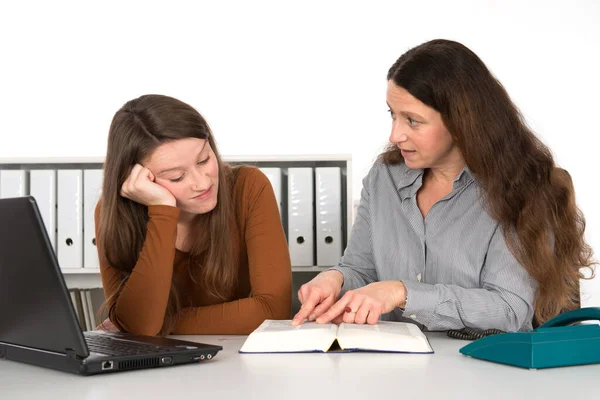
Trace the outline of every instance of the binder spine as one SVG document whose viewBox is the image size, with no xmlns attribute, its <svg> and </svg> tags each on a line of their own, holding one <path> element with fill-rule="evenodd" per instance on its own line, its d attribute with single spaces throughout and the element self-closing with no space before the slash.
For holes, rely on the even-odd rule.
<svg viewBox="0 0 600 400">
<path fill-rule="evenodd" d="M 82 214 L 83 210 L 82 201 L 82 170 L 59 170 L 57 191 L 58 196 L 57 205 L 57 256 L 61 268 L 66 269 L 81 268 L 83 260 L 83 229 Z"/>
</svg>

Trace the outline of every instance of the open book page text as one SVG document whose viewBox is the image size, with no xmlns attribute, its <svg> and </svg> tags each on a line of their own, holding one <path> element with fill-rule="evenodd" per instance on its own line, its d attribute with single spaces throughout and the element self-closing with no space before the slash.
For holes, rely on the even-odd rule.
<svg viewBox="0 0 600 400">
<path fill-rule="evenodd" d="M 432 351 L 430 346 L 426 337 L 416 325 L 408 323 L 384 321 L 379 321 L 377 325 L 340 324 L 337 335 L 338 343 L 342 349 L 355 349 L 379 351 L 428 353 Z"/>
</svg>

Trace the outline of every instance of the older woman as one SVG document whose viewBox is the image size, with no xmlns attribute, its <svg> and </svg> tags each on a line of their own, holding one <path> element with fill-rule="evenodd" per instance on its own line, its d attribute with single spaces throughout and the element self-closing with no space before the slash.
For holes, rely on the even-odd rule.
<svg viewBox="0 0 600 400">
<path fill-rule="evenodd" d="M 362 196 L 349 244 L 338 267 L 320 274 L 300 289 L 298 295 L 303 305 L 291 324 L 299 324 L 306 318 L 321 323 L 331 321 L 375 324 L 380 318 L 413 321 L 430 330 L 459 329 L 465 327 L 516 331 L 530 329 L 534 320 L 541 322 L 578 303 L 580 268 L 593 265 L 591 248 L 584 241 L 584 218 L 575 203 L 573 185 L 567 172 L 557 168 L 550 152 L 526 125 L 505 90 L 476 55 L 462 44 L 445 40 L 434 40 L 411 49 L 400 57 L 388 71 L 387 101 L 392 121 L 389 149 L 379 158 L 363 182 Z"/>
</svg>

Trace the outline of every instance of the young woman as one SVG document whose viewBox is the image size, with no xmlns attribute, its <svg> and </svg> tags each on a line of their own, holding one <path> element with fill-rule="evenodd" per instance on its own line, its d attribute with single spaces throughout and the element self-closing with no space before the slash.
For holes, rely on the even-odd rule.
<svg viewBox="0 0 600 400">
<path fill-rule="evenodd" d="M 584 241 L 584 218 L 576 205 L 572 182 L 567 172 L 556 167 L 550 151 L 526 125 L 505 90 L 476 55 L 462 44 L 445 40 L 434 40 L 411 49 L 400 57 L 388 71 L 387 102 L 392 119 L 389 149 L 377 161 L 363 182 L 362 196 L 349 244 L 338 268 L 322 273 L 300 288 L 298 295 L 303 306 L 292 322 L 299 325 L 305 318 L 319 322 L 336 321 L 374 324 L 381 318 L 415 322 L 430 330 L 460 329 L 464 327 L 513 331 L 531 329 L 533 321 L 542 322 L 565 310 L 578 307 L 581 267 L 592 267 L 592 250 Z"/>
<path fill-rule="evenodd" d="M 110 321 L 120 330 L 144 335 L 189 334 L 248 334 L 266 319 L 289 319 L 291 305 L 291 267 L 288 250 L 273 190 L 266 176 L 254 167 L 233 168 L 222 162 L 208 124 L 196 110 L 181 101 L 166 96 L 146 95 L 128 102 L 115 114 L 109 132 L 102 196 L 96 210 L 96 233 L 102 279 Z"/>
</svg>

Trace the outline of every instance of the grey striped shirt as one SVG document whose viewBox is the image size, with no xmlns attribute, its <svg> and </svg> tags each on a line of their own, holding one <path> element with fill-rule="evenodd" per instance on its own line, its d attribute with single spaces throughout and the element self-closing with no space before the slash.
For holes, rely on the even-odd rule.
<svg viewBox="0 0 600 400">
<path fill-rule="evenodd" d="M 348 246 L 337 269 L 344 275 L 343 292 L 361 287 L 375 281 L 402 280 L 407 289 L 408 300 L 404 312 L 398 308 L 381 319 L 415 322 L 429 330 L 459 329 L 466 327 L 485 329 L 494 328 L 510 331 L 531 329 L 537 284 L 516 260 L 508 249 L 499 225 L 485 210 L 479 187 L 468 169 L 464 169 L 454 181 L 452 192 L 434 204 L 424 220 L 417 204 L 416 194 L 422 184 L 423 169 L 410 169 L 404 164 L 390 166 L 377 161 L 363 181 L 361 198 Z"/>
</svg>

